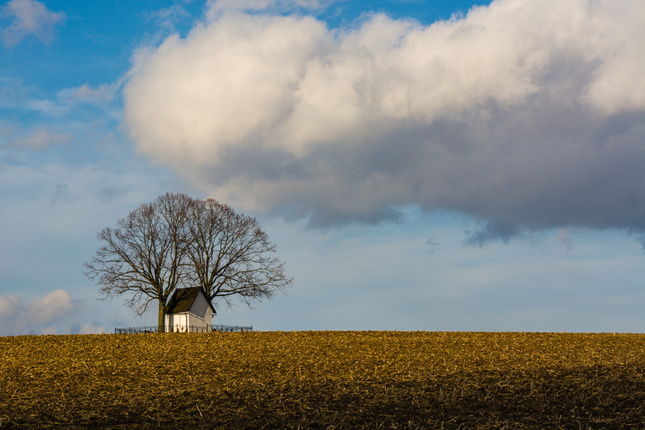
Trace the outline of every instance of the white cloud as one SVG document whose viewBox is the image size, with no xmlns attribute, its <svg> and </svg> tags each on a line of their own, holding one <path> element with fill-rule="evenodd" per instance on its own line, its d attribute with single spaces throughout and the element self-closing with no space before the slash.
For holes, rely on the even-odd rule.
<svg viewBox="0 0 645 430">
<path fill-rule="evenodd" d="M 35 0 L 10 0 L 0 11 L 0 17 L 14 20 L 9 26 L 4 28 L 2 36 L 5 46 L 14 46 L 21 42 L 25 37 L 32 34 L 42 42 L 49 43 L 53 38 L 53 32 L 55 25 L 61 22 L 65 19 L 65 14 L 61 12 L 53 12 L 47 9 L 43 3 Z"/>
<path fill-rule="evenodd" d="M 157 48 L 139 50 L 125 90 L 125 123 L 142 153 L 167 164 L 213 196 L 247 209 L 277 211 L 289 208 L 295 215 L 313 213 L 313 223 L 326 224 L 354 220 L 370 222 L 396 215 L 390 207 L 413 203 L 427 209 L 449 209 L 496 221 L 480 236 L 488 240 L 503 232 L 520 232 L 518 226 L 534 229 L 569 226 L 645 228 L 645 198 L 642 142 L 645 137 L 645 52 L 641 29 L 645 23 L 645 4 L 636 0 L 607 1 L 499 0 L 486 7 L 475 7 L 463 18 L 423 26 L 413 21 L 393 20 L 379 14 L 367 18 L 355 30 L 331 31 L 321 22 L 307 16 L 272 16 L 222 12 L 211 20 L 197 25 L 185 39 L 173 35 Z"/>
<path fill-rule="evenodd" d="M 0 297 L 0 324 L 3 334 L 48 333 L 57 333 L 56 323 L 73 315 L 77 312 L 80 307 L 79 303 L 74 301 L 71 295 L 66 290 L 58 289 L 47 294 L 42 298 L 23 305 L 22 300 L 17 296 Z"/>
<path fill-rule="evenodd" d="M 73 302 L 72 296 L 68 292 L 61 289 L 59 289 L 49 293 L 42 298 L 29 304 L 27 308 L 30 320 L 39 323 L 48 323 L 67 315 L 74 311 L 76 306 Z"/>
<path fill-rule="evenodd" d="M 210 27 L 200 27 L 192 31 L 186 42 L 174 36 L 166 40 L 153 55 L 136 60 L 146 65 L 132 79 L 126 91 L 127 103 L 132 131 L 146 152 L 155 152 L 161 149 L 165 153 L 190 153 L 194 162 L 206 155 L 216 157 L 219 147 L 253 138 L 278 122 L 292 103 L 293 89 L 303 72 L 307 57 L 326 41 L 325 26 L 311 18 L 272 18 L 237 15 Z M 165 104 L 162 112 L 149 103 L 159 96 L 158 91 L 168 91 L 167 97 L 156 100 Z M 149 128 L 151 124 L 146 119 L 147 114 L 152 121 L 157 122 L 156 130 Z M 181 149 L 176 146 L 177 141 L 183 141 L 187 144 Z M 141 85 L 147 78 L 152 80 L 149 85 Z M 198 74 L 190 77 L 191 69 Z M 161 69 L 166 69 L 167 73 L 159 73 Z"/>
</svg>

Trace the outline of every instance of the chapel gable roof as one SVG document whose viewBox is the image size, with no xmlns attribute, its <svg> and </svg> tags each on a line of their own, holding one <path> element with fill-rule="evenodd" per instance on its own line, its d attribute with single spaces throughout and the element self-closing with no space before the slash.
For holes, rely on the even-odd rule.
<svg viewBox="0 0 645 430">
<path fill-rule="evenodd" d="M 185 288 L 177 289 L 171 297 L 166 307 L 166 313 L 171 314 L 184 312 L 188 312 L 191 308 L 201 291 L 207 301 L 214 315 L 216 312 L 208 298 L 202 287 L 192 287 L 190 288 Z"/>
</svg>

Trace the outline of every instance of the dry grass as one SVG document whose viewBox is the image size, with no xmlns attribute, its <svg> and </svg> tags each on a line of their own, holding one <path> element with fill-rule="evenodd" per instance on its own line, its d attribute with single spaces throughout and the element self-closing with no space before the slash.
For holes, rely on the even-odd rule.
<svg viewBox="0 0 645 430">
<path fill-rule="evenodd" d="M 0 427 L 19 427 L 202 428 L 289 428 L 336 429 L 359 428 L 405 429 L 424 428 L 514 428 L 645 428 L 645 335 L 618 334 L 476 333 L 466 332 L 257 332 L 249 333 L 41 336 L 0 337 Z"/>
</svg>

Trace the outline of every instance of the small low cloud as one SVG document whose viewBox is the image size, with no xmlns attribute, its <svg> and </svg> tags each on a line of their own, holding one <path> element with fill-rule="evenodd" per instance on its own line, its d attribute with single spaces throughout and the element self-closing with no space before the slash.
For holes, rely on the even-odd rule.
<svg viewBox="0 0 645 430">
<path fill-rule="evenodd" d="M 58 289 L 47 294 L 40 299 L 31 302 L 25 305 L 19 296 L 0 296 L 0 335 L 31 334 L 56 334 L 61 330 L 57 325 L 77 313 L 82 305 L 73 299 L 70 293 L 62 289 Z"/>
<path fill-rule="evenodd" d="M 46 6 L 41 2 L 34 0 L 11 0 L 0 9 L 0 19 L 12 21 L 9 25 L 3 28 L 2 33 L 3 44 L 8 47 L 12 47 L 18 44 L 26 37 L 30 35 L 34 36 L 43 43 L 50 43 L 54 37 L 54 29 L 56 25 L 62 23 L 66 15 L 62 12 L 55 12 L 48 10 Z"/>
</svg>

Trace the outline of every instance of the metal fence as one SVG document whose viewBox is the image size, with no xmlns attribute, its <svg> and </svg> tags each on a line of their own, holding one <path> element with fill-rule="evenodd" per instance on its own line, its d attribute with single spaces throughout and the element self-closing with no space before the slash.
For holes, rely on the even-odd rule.
<svg viewBox="0 0 645 430">
<path fill-rule="evenodd" d="M 154 333 L 158 332 L 158 326 L 145 326 L 141 327 L 135 327 L 119 328 L 115 328 L 115 334 L 135 334 L 150 333 Z"/>
<path fill-rule="evenodd" d="M 240 326 L 218 325 L 213 325 L 210 330 L 202 326 L 178 327 L 172 327 L 167 331 L 172 332 L 238 332 L 253 331 L 253 326 Z M 115 328 L 115 334 L 134 334 L 155 333 L 159 331 L 157 326 L 144 326 L 142 327 Z"/>
<path fill-rule="evenodd" d="M 253 327 L 251 326 L 237 326 L 217 325 L 213 325 L 213 331 L 216 332 L 238 332 L 253 331 Z"/>
<path fill-rule="evenodd" d="M 189 332 L 192 333 L 199 333 L 210 332 L 213 330 L 206 327 L 202 325 L 196 326 L 190 325 L 192 326 L 187 326 L 189 327 L 176 325 L 171 327 L 167 327 L 166 331 L 170 332 L 181 333 Z"/>
</svg>

